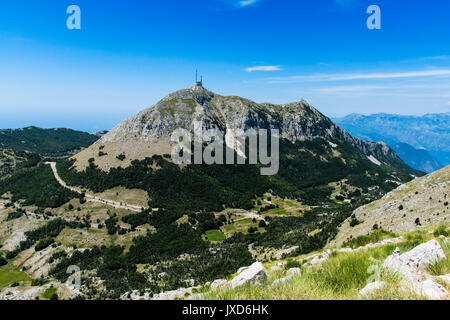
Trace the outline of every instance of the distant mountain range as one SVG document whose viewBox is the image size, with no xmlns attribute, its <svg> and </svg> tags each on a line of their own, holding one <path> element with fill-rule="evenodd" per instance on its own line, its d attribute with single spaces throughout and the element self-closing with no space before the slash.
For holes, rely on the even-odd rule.
<svg viewBox="0 0 450 320">
<path fill-rule="evenodd" d="M 51 156 L 65 155 L 66 154 L 89 146 L 99 139 L 100 135 L 96 135 L 74 130 L 64 128 L 46 129 L 45 129 L 32 126 L 21 129 L 6 129 L 0 130 L 0 149 L 9 149 L 19 151 L 30 151 L 40 155 Z"/>
<path fill-rule="evenodd" d="M 450 164 L 450 113 L 434 114 L 427 114 L 423 116 L 405 116 L 381 113 L 370 115 L 351 114 L 343 118 L 339 118 L 333 119 L 335 123 L 341 126 L 352 135 L 368 141 L 381 141 L 387 144 L 409 165 L 415 169 L 427 172 L 432 172 Z"/>
</svg>

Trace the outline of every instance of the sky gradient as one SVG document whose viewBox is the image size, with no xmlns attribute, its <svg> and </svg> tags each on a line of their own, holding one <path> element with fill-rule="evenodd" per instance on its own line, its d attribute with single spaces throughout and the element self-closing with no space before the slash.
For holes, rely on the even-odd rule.
<svg viewBox="0 0 450 320">
<path fill-rule="evenodd" d="M 380 112 L 417 115 L 450 111 L 450 2 L 446 0 L 421 1 L 393 0 L 328 0 L 306 1 L 268 0 L 111 1 L 101 0 L 16 0 L 12 1 L 0 0 L 0 128 L 15 128 L 33 125 L 44 127 L 67 127 L 91 132 L 112 127 L 126 118 L 155 103 L 169 93 L 193 85 L 196 67 L 204 77 L 206 88 L 222 95 L 238 95 L 260 102 L 285 103 L 305 99 L 327 116 L 338 117 L 351 113 L 371 114 Z M 73 3 L 81 8 L 81 30 L 67 30 L 67 7 Z M 373 3 L 381 8 L 381 30 L 368 30 L 366 8 Z"/>
</svg>

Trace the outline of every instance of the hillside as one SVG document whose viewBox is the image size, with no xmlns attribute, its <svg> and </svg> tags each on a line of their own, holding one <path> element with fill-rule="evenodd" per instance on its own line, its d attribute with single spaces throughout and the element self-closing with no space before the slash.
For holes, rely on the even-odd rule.
<svg viewBox="0 0 450 320">
<path fill-rule="evenodd" d="M 137 289 L 153 297 L 162 292 L 188 286 L 200 286 L 219 277 L 229 277 L 240 267 L 251 263 L 305 254 L 321 249 L 337 234 L 337 228 L 357 207 L 379 198 L 399 185 L 423 174 L 408 167 L 384 143 L 368 143 L 352 137 L 304 101 L 284 105 L 258 104 L 240 97 L 223 97 L 197 86 L 170 94 L 154 106 L 121 123 L 91 146 L 72 157 L 15 172 L 0 185 L 3 206 L 0 210 L 0 251 L 8 265 L 0 268 L 0 278 L 17 273 L 29 279 L 20 281 L 16 295 L 27 294 L 42 297 L 51 283 L 63 298 L 116 299 Z M 238 128 L 278 128 L 281 132 L 279 173 L 273 176 L 261 176 L 261 163 L 236 165 L 176 165 L 171 161 L 169 137 L 176 128 L 190 128 L 195 118 L 206 128 L 216 128 L 228 132 Z M 68 279 L 67 266 L 80 265 L 84 285 L 78 291 L 64 283 Z"/>
<path fill-rule="evenodd" d="M 64 155 L 70 152 L 76 151 L 89 146 L 98 140 L 98 136 L 89 134 L 87 133 L 64 128 L 50 129 L 43 129 L 31 126 L 21 129 L 6 129 L 0 130 L 0 147 L 3 148 L 19 151 L 30 151 L 37 154 L 48 156 L 53 156 Z"/>
<path fill-rule="evenodd" d="M 375 229 L 382 229 L 395 233 L 408 231 L 448 221 L 450 216 L 449 206 L 450 196 L 450 165 L 445 168 L 400 186 L 387 194 L 380 199 L 355 210 L 352 215 L 340 228 L 335 240 L 332 241 L 330 245 L 340 245 L 345 242 L 370 233 Z"/>
<path fill-rule="evenodd" d="M 0 180 L 10 176 L 17 171 L 26 168 L 32 167 L 37 165 L 41 158 L 39 155 L 26 151 L 17 151 L 6 149 L 0 149 Z"/>
<path fill-rule="evenodd" d="M 341 126 L 351 134 L 357 137 L 370 141 L 383 141 L 401 154 L 405 162 L 413 168 L 427 172 L 431 172 L 450 164 L 450 113 L 438 114 L 427 114 L 423 116 L 403 116 L 402 115 L 384 114 L 378 114 L 368 115 L 352 114 L 342 118 L 333 119 L 337 124 Z"/>
<path fill-rule="evenodd" d="M 408 144 L 404 143 L 397 143 L 390 145 L 393 149 L 402 160 L 403 158 L 406 163 L 413 168 L 429 173 L 440 169 L 444 167 L 440 162 L 427 151 L 423 149 L 417 149 Z"/>
</svg>

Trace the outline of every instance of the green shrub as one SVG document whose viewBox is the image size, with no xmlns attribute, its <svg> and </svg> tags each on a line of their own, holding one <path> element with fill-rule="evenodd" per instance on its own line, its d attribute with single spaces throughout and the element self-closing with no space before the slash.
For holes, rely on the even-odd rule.
<svg viewBox="0 0 450 320">
<path fill-rule="evenodd" d="M 370 243 L 374 243 L 386 238 L 390 238 L 398 236 L 396 234 L 382 229 L 377 229 L 369 235 L 363 235 L 348 241 L 343 244 L 344 247 L 348 247 L 355 248 L 363 246 Z"/>
<path fill-rule="evenodd" d="M 50 238 L 51 239 L 45 239 L 38 242 L 35 247 L 35 251 L 40 251 L 46 248 L 50 245 L 54 243 L 54 239 Z"/>
<path fill-rule="evenodd" d="M 19 250 L 15 250 L 13 251 L 9 251 L 6 255 L 6 257 L 8 260 L 13 259 L 21 252 Z"/>
<path fill-rule="evenodd" d="M 446 227 L 442 226 L 440 226 L 434 231 L 433 235 L 436 237 L 438 237 L 442 235 L 446 237 L 450 236 L 449 235 L 449 232 L 448 232 Z"/>
<path fill-rule="evenodd" d="M 285 269 L 288 270 L 292 268 L 301 268 L 302 264 L 300 262 L 293 260 L 290 261 L 289 260 L 285 266 Z"/>
<path fill-rule="evenodd" d="M 1 257 L 0 258 L 0 267 L 8 264 L 7 260 L 5 258 Z"/>
<path fill-rule="evenodd" d="M 125 154 L 121 153 L 123 154 L 118 155 L 116 158 L 121 161 L 125 160 L 126 157 Z"/>
<path fill-rule="evenodd" d="M 353 217 L 350 221 L 350 227 L 353 227 L 361 223 L 357 218 Z"/>
</svg>

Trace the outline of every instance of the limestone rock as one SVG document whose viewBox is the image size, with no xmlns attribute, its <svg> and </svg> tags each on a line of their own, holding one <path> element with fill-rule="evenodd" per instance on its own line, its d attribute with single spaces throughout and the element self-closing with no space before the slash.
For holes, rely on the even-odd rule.
<svg viewBox="0 0 450 320">
<path fill-rule="evenodd" d="M 179 288 L 179 289 L 161 293 L 154 296 L 152 300 L 168 300 L 183 299 L 192 294 L 194 289 L 199 289 L 199 287 L 193 287 L 189 288 Z"/>
<path fill-rule="evenodd" d="M 267 279 L 267 274 L 265 269 L 261 262 L 255 262 L 249 267 L 240 273 L 234 278 L 230 282 L 232 288 L 243 286 L 248 284 L 255 285 L 260 284 Z"/>
<path fill-rule="evenodd" d="M 450 273 L 445 275 L 436 276 L 435 279 L 439 280 L 445 283 L 449 286 L 450 286 Z"/>
<path fill-rule="evenodd" d="M 224 286 L 227 282 L 227 280 L 222 279 L 218 279 L 214 281 L 213 281 L 210 287 L 213 290 L 215 290 L 220 287 Z"/>
<path fill-rule="evenodd" d="M 285 283 L 293 278 L 292 274 L 291 276 L 287 276 L 282 278 L 276 279 L 274 282 L 273 280 L 272 286 L 277 286 L 281 285 Z"/>
<path fill-rule="evenodd" d="M 434 262 L 442 260 L 446 258 L 446 257 L 439 243 L 435 240 L 431 240 L 427 242 L 420 245 L 400 256 L 401 261 L 406 264 L 415 268 L 422 270 Z"/>
<path fill-rule="evenodd" d="M 434 300 L 441 300 L 450 298 L 448 291 L 442 286 L 431 280 L 425 280 L 418 285 L 416 291 L 420 294 L 425 296 L 429 299 Z"/>
<path fill-rule="evenodd" d="M 361 290 L 360 289 L 359 295 L 362 297 L 367 297 L 374 293 L 375 291 L 380 290 L 386 287 L 387 285 L 387 283 L 383 281 L 376 281 L 368 284 Z"/>
<path fill-rule="evenodd" d="M 423 270 L 431 263 L 445 259 L 446 257 L 439 243 L 435 240 L 431 240 L 426 242 L 403 254 L 400 254 L 398 247 L 391 256 L 387 257 L 382 266 L 400 274 L 407 278 L 412 278 L 419 270 Z"/>
<path fill-rule="evenodd" d="M 287 271 L 287 275 L 294 276 L 301 276 L 302 273 L 300 268 L 296 267 L 298 268 L 291 268 Z"/>
</svg>

